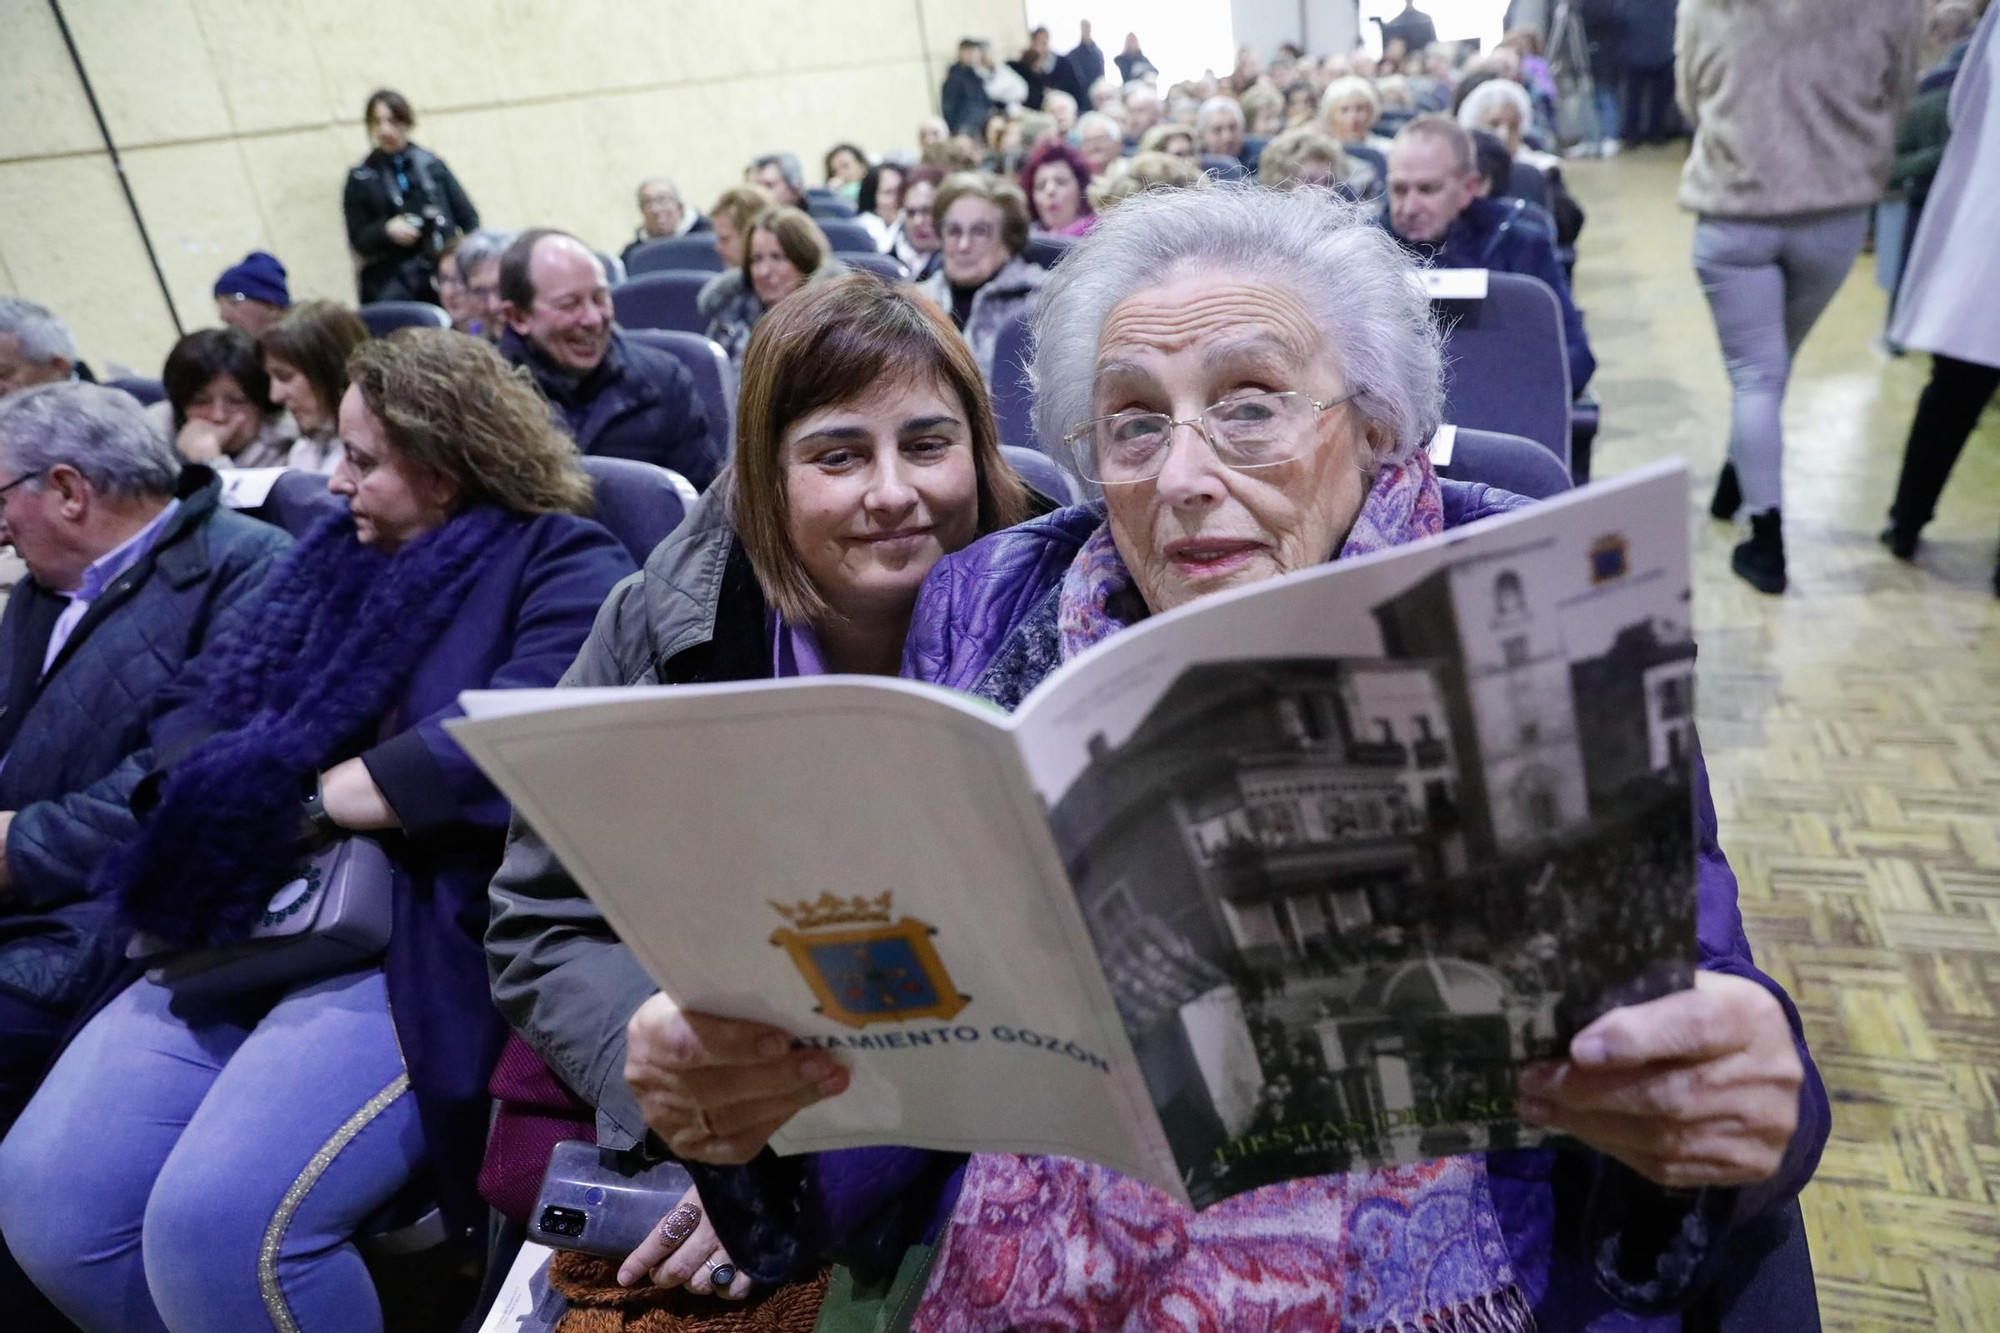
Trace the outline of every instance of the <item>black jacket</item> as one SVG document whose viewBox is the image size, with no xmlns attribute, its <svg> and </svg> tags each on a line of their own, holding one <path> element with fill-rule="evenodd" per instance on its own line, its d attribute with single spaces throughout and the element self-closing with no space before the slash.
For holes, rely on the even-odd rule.
<svg viewBox="0 0 2000 1333">
<path fill-rule="evenodd" d="M 435 249 L 452 235 L 479 227 L 478 212 L 446 164 L 427 150 L 412 143 L 404 152 L 400 180 L 393 158 L 378 149 L 351 171 L 344 188 L 343 205 L 349 244 L 361 261 L 358 279 L 359 301 L 434 299 L 429 277 L 435 266 Z M 387 222 L 404 213 L 422 214 L 433 208 L 444 214 L 441 235 L 428 229 L 415 245 L 403 248 L 388 237 Z"/>
<path fill-rule="evenodd" d="M 146 554 L 94 601 L 45 676 L 40 667 L 55 622 L 67 601 L 29 579 L 15 585 L 0 621 L 0 749 L 0 807 L 18 812 L 5 840 L 13 894 L 0 920 L 0 991 L 59 1012 L 75 1006 L 117 963 L 111 903 L 90 898 L 85 891 L 92 872 L 107 850 L 136 829 L 126 798 L 151 766 L 146 756 L 151 723 L 182 666 L 205 646 L 219 617 L 260 586 L 273 560 L 292 544 L 282 530 L 218 506 L 221 484 L 205 466 L 184 470 L 177 509 Z"/>
<path fill-rule="evenodd" d="M 671 354 L 637 343 L 614 330 L 610 350 L 595 369 L 579 381 L 564 375 L 525 339 L 509 328 L 501 337 L 499 349 L 510 362 L 528 368 L 583 454 L 623 458 L 660 465 L 679 473 L 698 489 L 706 488 L 724 462 L 713 453 L 706 416 L 691 374 Z"/>
<path fill-rule="evenodd" d="M 1063 57 L 1077 83 L 1084 91 L 1084 96 L 1078 100 L 1081 109 L 1089 110 L 1088 89 L 1106 74 L 1106 62 L 1101 48 L 1093 41 L 1088 43 L 1080 43 Z"/>
<path fill-rule="evenodd" d="M 954 63 L 944 79 L 941 100 L 941 114 L 952 134 L 967 134 L 977 141 L 982 138 L 987 117 L 993 105 L 985 90 L 984 80 L 978 71 L 962 63 Z"/>
<path fill-rule="evenodd" d="M 1414 54 L 1435 43 L 1437 39 L 1435 26 L 1431 18 L 1422 11 L 1411 6 L 1382 24 L 1382 35 L 1385 46 L 1390 40 L 1402 38 L 1407 53 Z"/>
</svg>

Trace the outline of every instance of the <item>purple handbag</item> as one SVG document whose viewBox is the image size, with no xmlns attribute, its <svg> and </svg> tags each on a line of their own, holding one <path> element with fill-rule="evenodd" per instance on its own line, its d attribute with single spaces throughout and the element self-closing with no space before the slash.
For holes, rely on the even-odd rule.
<svg viewBox="0 0 2000 1333">
<path fill-rule="evenodd" d="M 299 984 L 367 964 L 385 951 L 392 925 L 394 868 L 383 846 L 373 838 L 349 835 L 314 854 L 275 893 L 249 937 L 211 949 L 177 950 L 154 937 L 139 933 L 127 944 L 126 957 L 147 963 L 147 979 L 185 996 L 224 997 Z"/>
</svg>

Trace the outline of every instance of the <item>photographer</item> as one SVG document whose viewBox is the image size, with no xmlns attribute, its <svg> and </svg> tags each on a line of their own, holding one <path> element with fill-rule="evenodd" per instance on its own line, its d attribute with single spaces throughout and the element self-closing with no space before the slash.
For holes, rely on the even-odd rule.
<svg viewBox="0 0 2000 1333">
<path fill-rule="evenodd" d="M 479 227 L 477 210 L 443 160 L 409 140 L 415 116 L 404 96 L 385 88 L 369 96 L 364 120 L 375 149 L 347 178 L 343 202 L 348 238 L 360 261 L 358 281 L 360 303 L 395 300 L 437 301 L 434 279 L 438 254 L 452 237 Z"/>
</svg>

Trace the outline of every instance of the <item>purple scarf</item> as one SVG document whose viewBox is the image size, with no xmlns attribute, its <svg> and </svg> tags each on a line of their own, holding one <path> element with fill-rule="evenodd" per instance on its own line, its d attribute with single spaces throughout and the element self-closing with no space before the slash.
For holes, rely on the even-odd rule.
<svg viewBox="0 0 2000 1333">
<path fill-rule="evenodd" d="M 1202 1329 L 1247 1325 L 1357 1331 L 1431 1329 L 1476 1333 L 1530 1333 L 1535 1323 L 1515 1277 L 1491 1198 L 1483 1155 L 1466 1155 L 1398 1167 L 1288 1182 L 1247 1192 L 1196 1213 L 1149 1186 L 1098 1166 L 1066 1158 L 979 1154 L 972 1159 L 913 1328 L 921 1333 L 996 1333 L 1009 1328 Z M 1106 523 L 1084 543 L 1065 576 L 1057 608 L 1061 656 L 1067 660 L 1146 615 Z M 1380 469 L 1338 555 L 1369 554 L 1443 531 L 1441 491 L 1427 455 Z"/>
</svg>

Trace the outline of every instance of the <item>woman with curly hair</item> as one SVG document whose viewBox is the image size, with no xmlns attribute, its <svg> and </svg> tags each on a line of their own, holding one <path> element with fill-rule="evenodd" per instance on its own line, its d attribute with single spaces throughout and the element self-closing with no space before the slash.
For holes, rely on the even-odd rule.
<svg viewBox="0 0 2000 1333">
<path fill-rule="evenodd" d="M 380 1329 L 379 1301 L 351 1239 L 365 1221 L 421 1176 L 459 1239 L 483 1236 L 485 1213 L 473 1190 L 490 1105 L 485 1090 L 505 1029 L 489 998 L 481 946 L 488 882 L 500 863 L 509 807 L 445 730 L 462 690 L 552 686 L 580 648 L 606 595 L 634 566 L 610 533 L 586 519 L 591 484 L 529 380 L 483 342 L 448 330 L 411 330 L 364 343 L 351 357 L 338 420 L 346 452 L 328 487 L 347 507 L 309 533 L 169 690 L 143 756 L 82 797 L 125 836 L 99 867 L 92 888 L 136 932 L 167 950 L 204 951 L 246 940 L 305 860 L 346 839 L 353 894 L 375 888 L 391 921 L 385 950 L 342 972 L 268 976 L 262 989 L 196 995 L 144 978 L 121 990 L 76 1036 L 0 1149 L 0 1222 L 23 1269 L 84 1330 L 231 1328 Z M 34 1203 L 54 1190 L 70 1202 L 54 1211 Z"/>
</svg>

